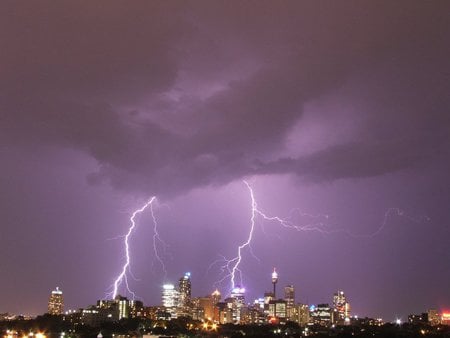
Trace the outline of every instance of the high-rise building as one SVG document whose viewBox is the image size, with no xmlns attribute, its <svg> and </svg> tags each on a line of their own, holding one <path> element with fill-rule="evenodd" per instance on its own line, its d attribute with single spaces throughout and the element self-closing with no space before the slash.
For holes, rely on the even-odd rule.
<svg viewBox="0 0 450 338">
<path fill-rule="evenodd" d="M 191 296 L 191 285 L 190 274 L 188 271 L 184 276 L 179 279 L 178 290 L 179 295 L 178 302 L 178 317 L 192 317 L 191 309 L 192 311 Z"/>
<path fill-rule="evenodd" d="M 177 316 L 177 307 L 179 303 L 179 292 L 174 288 L 176 287 L 172 284 L 165 284 L 164 286 L 163 284 L 162 299 L 162 303 L 166 310 L 171 316 L 171 318 L 176 318 Z"/>
<path fill-rule="evenodd" d="M 216 289 L 211 295 L 212 310 L 213 312 L 211 317 L 213 321 L 218 322 L 219 320 L 219 309 L 218 304 L 221 300 L 221 293 Z"/>
<path fill-rule="evenodd" d="M 346 322 L 346 318 L 350 318 L 350 305 L 345 296 L 344 292 L 341 290 L 334 294 L 333 301 L 333 306 L 335 314 L 334 319 L 338 324 L 343 324 Z"/>
<path fill-rule="evenodd" d="M 231 293 L 231 297 L 229 299 L 228 306 L 231 307 L 232 311 L 232 321 L 237 324 L 241 322 L 243 318 L 243 314 L 245 310 L 245 289 L 238 286 L 233 289 Z"/>
<path fill-rule="evenodd" d="M 269 322 L 274 323 L 285 323 L 286 321 L 286 313 L 287 315 L 286 306 L 286 301 L 279 299 L 277 300 L 271 300 L 269 303 Z"/>
<path fill-rule="evenodd" d="M 297 312 L 295 306 L 295 290 L 293 285 L 286 285 L 284 289 L 284 299 L 286 303 L 286 312 L 287 320 L 291 320 L 294 321 L 297 319 L 295 318 Z"/>
<path fill-rule="evenodd" d="M 137 305 L 138 303 L 141 308 L 143 306 L 142 302 L 137 302 L 133 300 L 129 300 L 125 297 L 123 297 L 119 295 L 118 294 L 114 300 L 114 301 L 117 314 L 119 320 L 123 318 L 129 318 L 136 307 L 136 303 Z"/>
<path fill-rule="evenodd" d="M 51 292 L 50 298 L 48 304 L 48 313 L 54 315 L 61 315 L 63 312 L 64 305 L 63 298 L 63 294 L 59 287 L 55 287 L 57 288 Z"/>
<path fill-rule="evenodd" d="M 190 275 L 191 275 L 188 271 L 183 277 L 179 279 L 179 289 L 178 287 L 179 295 L 179 305 L 184 307 L 189 306 L 189 304 L 191 297 L 191 284 Z"/>
</svg>

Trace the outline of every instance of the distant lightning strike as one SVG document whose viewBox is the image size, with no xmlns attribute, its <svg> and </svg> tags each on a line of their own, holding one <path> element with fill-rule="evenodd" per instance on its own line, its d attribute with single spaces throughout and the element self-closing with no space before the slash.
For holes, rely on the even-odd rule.
<svg viewBox="0 0 450 338">
<path fill-rule="evenodd" d="M 120 285 L 125 284 L 126 289 L 134 298 L 135 296 L 134 292 L 129 288 L 128 281 L 127 272 L 131 274 L 130 267 L 130 247 L 129 240 L 132 233 L 136 227 L 136 219 L 137 215 L 143 212 L 148 208 L 150 208 L 150 210 L 154 226 L 153 231 L 154 232 L 153 239 L 155 257 L 161 265 L 166 274 L 166 270 L 163 262 L 157 251 L 157 243 L 165 244 L 159 236 L 157 229 L 157 221 L 153 209 L 153 204 L 156 200 L 156 196 L 152 196 L 142 207 L 138 209 L 133 212 L 130 218 L 130 226 L 127 233 L 124 237 L 125 257 L 125 263 L 122 268 L 121 272 L 114 281 L 112 294 L 112 298 L 116 297 L 118 293 L 118 289 Z"/>
<path fill-rule="evenodd" d="M 157 246 L 159 242 L 161 244 L 165 247 L 168 245 L 160 238 L 158 231 L 158 225 L 157 220 L 155 216 L 152 203 L 150 203 L 150 209 L 151 215 L 153 222 L 154 227 L 153 228 L 153 244 L 154 254 L 156 259 L 160 264 L 163 270 L 164 274 L 164 279 L 166 279 L 167 273 L 167 271 L 165 265 L 158 252 Z"/>
<path fill-rule="evenodd" d="M 253 234 L 255 229 L 257 215 L 269 221 L 275 221 L 279 223 L 284 227 L 293 228 L 299 231 L 317 231 L 324 232 L 324 230 L 320 229 L 318 225 L 295 226 L 288 221 L 276 216 L 272 217 L 268 216 L 259 209 L 254 194 L 253 190 L 248 182 L 244 180 L 243 182 L 247 187 L 249 191 L 251 200 L 251 206 L 250 229 L 248 236 L 245 242 L 238 246 L 237 254 L 234 258 L 228 259 L 224 257 L 211 265 L 213 265 L 219 262 L 224 262 L 225 264 L 221 266 L 221 272 L 228 271 L 228 274 L 221 279 L 216 284 L 223 282 L 225 279 L 230 278 L 231 284 L 231 289 L 234 289 L 237 285 L 236 281 L 238 278 L 242 287 L 242 273 L 239 267 L 242 260 L 242 253 L 245 248 L 249 249 L 251 254 L 256 258 L 251 249 L 251 242 L 253 238 Z M 306 214 L 300 212 L 300 216 L 305 216 L 317 218 L 321 216 Z M 323 217 L 329 218 L 325 214 Z"/>
<path fill-rule="evenodd" d="M 385 227 L 391 215 L 396 215 L 402 217 L 406 217 L 410 220 L 417 223 L 431 220 L 426 216 L 418 218 L 406 215 L 404 211 L 398 208 L 390 208 L 385 212 L 383 220 L 379 228 L 371 234 L 361 235 L 353 234 L 345 229 L 340 229 L 328 230 L 324 228 L 325 224 L 321 222 L 301 226 L 293 224 L 291 221 L 275 216 L 269 216 L 259 209 L 252 188 L 248 182 L 243 180 L 249 191 L 251 199 L 251 207 L 250 228 L 248 236 L 245 242 L 238 246 L 237 255 L 231 259 L 227 259 L 223 256 L 218 260 L 212 263 L 209 268 L 220 262 L 224 263 L 220 268 L 222 273 L 228 272 L 224 277 L 214 284 L 219 284 L 229 278 L 231 282 L 231 288 L 233 289 L 237 286 L 236 282 L 237 278 L 242 287 L 242 271 L 238 268 L 242 260 L 242 253 L 245 248 L 248 248 L 251 254 L 256 258 L 253 253 L 251 248 L 251 244 L 255 228 L 256 217 L 259 216 L 265 220 L 279 223 L 283 227 L 305 232 L 314 231 L 322 234 L 343 233 L 355 238 L 369 238 L 378 235 Z M 315 215 L 303 213 L 296 209 L 295 210 L 302 216 L 313 218 L 323 217 L 328 219 L 329 215 Z"/>
<path fill-rule="evenodd" d="M 238 268 L 241 262 L 242 258 L 242 250 L 247 247 L 251 248 L 250 247 L 251 242 L 253 237 L 253 234 L 255 226 L 255 221 L 257 208 L 257 204 L 252 191 L 251 192 L 251 201 L 252 209 L 250 223 L 251 221 L 251 225 L 248 237 L 245 242 L 238 246 L 238 252 L 237 257 L 230 261 L 229 268 L 231 265 L 230 275 L 231 273 L 231 282 L 233 290 L 236 286 L 235 279 L 237 271 L 240 275 L 240 281 L 242 284 L 242 276 L 240 271 Z M 244 181 L 247 186 L 249 187 L 248 182 Z"/>
</svg>

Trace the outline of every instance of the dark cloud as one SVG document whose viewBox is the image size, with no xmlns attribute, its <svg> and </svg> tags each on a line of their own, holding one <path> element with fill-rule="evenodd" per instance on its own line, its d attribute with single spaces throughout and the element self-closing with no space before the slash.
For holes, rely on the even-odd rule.
<svg viewBox="0 0 450 338">
<path fill-rule="evenodd" d="M 44 96 L 61 96 L 83 100 L 115 100 L 119 94 L 121 100 L 134 98 L 166 89 L 172 84 L 177 71 L 171 46 L 182 32 L 182 26 L 177 19 L 176 7 L 172 4 L 160 2 L 140 2 L 131 7 L 122 2 L 70 3 L 53 3 L 48 1 L 30 2 L 6 2 L 2 4 L 1 49 L 7 52 L 1 55 L 2 73 L 0 87 L 3 92 L 17 91 L 26 97 L 31 94 L 37 93 Z"/>
<path fill-rule="evenodd" d="M 88 176 L 90 182 L 110 181 L 114 186 L 127 190 L 172 194 L 203 185 L 224 183 L 246 175 L 291 173 L 320 180 L 378 175 L 407 168 L 431 156 L 433 148 L 447 143 L 448 63 L 445 57 L 448 48 L 444 10 L 446 3 L 369 3 L 319 4 L 288 2 L 276 6 L 270 2 L 248 2 L 233 6 L 227 3 L 199 3 L 194 6 L 186 6 L 172 2 L 138 2 L 132 6 L 122 3 L 87 3 L 7 2 L 2 5 L 2 75 L 0 79 L 2 135 L 4 143 L 28 142 L 50 144 L 83 150 L 98 161 L 99 171 Z M 302 123 L 305 104 L 336 92 L 343 87 L 349 88 L 343 100 L 362 99 L 366 101 L 357 112 L 368 125 L 348 143 L 335 145 L 306 157 L 294 158 L 283 155 L 286 139 L 295 124 Z"/>
</svg>

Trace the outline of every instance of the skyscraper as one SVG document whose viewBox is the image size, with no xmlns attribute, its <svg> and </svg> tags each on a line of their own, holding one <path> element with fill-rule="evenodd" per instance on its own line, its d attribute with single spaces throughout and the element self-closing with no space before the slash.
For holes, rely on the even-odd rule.
<svg viewBox="0 0 450 338">
<path fill-rule="evenodd" d="M 233 323 L 237 324 L 241 323 L 241 322 L 243 318 L 243 313 L 245 309 L 245 288 L 241 288 L 239 285 L 232 290 L 230 299 L 229 297 L 228 299 L 230 300 L 229 306 L 232 310 L 232 317 Z"/>
<path fill-rule="evenodd" d="M 217 289 L 211 294 L 212 302 L 214 305 L 220 302 L 221 298 L 221 294 Z"/>
<path fill-rule="evenodd" d="M 293 285 L 286 285 L 284 289 L 284 299 L 286 303 L 286 307 L 287 319 L 289 320 L 293 320 L 294 322 L 296 315 L 296 309 L 294 305 L 295 303 L 295 290 Z"/>
<path fill-rule="evenodd" d="M 52 291 L 50 297 L 48 305 L 48 313 L 54 315 L 61 315 L 63 312 L 64 305 L 63 300 L 63 294 L 61 290 L 60 291 L 58 286 L 56 289 Z"/>
<path fill-rule="evenodd" d="M 189 307 L 191 298 L 191 287 L 190 274 L 188 271 L 183 277 L 179 279 L 179 289 L 178 287 L 179 295 L 179 306 L 182 307 Z"/>
<path fill-rule="evenodd" d="M 176 318 L 177 312 L 176 310 L 178 305 L 179 293 L 175 288 L 176 287 L 172 284 L 167 284 L 163 285 L 162 297 L 162 301 L 163 305 L 170 314 L 172 318 Z"/>
<path fill-rule="evenodd" d="M 178 311 L 178 317 L 192 317 L 191 309 L 192 311 L 191 296 L 191 287 L 190 274 L 188 271 L 184 276 L 179 279 L 178 290 L 179 296 L 177 313 Z"/>
<path fill-rule="evenodd" d="M 335 322 L 341 323 L 345 323 L 345 318 L 349 318 L 350 316 L 350 305 L 347 300 L 343 291 L 341 291 L 341 290 L 334 294 L 333 300 L 333 304 L 335 315 Z"/>
</svg>

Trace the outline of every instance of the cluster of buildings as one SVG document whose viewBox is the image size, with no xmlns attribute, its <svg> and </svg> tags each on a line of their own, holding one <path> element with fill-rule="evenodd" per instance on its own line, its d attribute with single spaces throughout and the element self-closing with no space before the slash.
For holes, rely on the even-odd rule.
<svg viewBox="0 0 450 338">
<path fill-rule="evenodd" d="M 85 309 L 63 313 L 63 298 L 62 291 L 57 288 L 51 294 L 48 306 L 48 313 L 58 315 L 64 315 L 65 319 L 76 325 L 98 326 L 105 322 L 113 322 L 125 318 L 146 318 L 165 321 L 182 317 L 186 317 L 212 324 L 263 324 L 268 323 L 283 324 L 289 321 L 297 323 L 302 326 L 315 325 L 326 327 L 333 327 L 337 325 L 350 325 L 360 323 L 364 319 L 364 324 L 373 325 L 383 325 L 382 319 L 359 318 L 351 315 L 350 304 L 344 292 L 340 290 L 335 293 L 331 304 L 326 303 L 314 305 L 295 303 L 295 289 L 293 285 L 286 285 L 281 296 L 277 294 L 278 273 L 274 269 L 271 276 L 272 290 L 253 302 L 247 302 L 245 296 L 245 288 L 237 286 L 224 299 L 217 289 L 206 297 L 192 297 L 191 274 L 186 272 L 179 280 L 177 285 L 171 284 L 164 284 L 162 290 L 162 302 L 160 306 L 147 307 L 140 301 L 128 299 L 119 295 L 114 299 L 97 301 L 96 305 L 89 306 Z M 409 315 L 408 320 L 410 324 L 425 323 L 433 325 L 450 324 L 450 314 L 440 314 L 435 310 L 431 310 L 419 315 Z"/>
<path fill-rule="evenodd" d="M 424 313 L 418 314 L 412 314 L 408 316 L 408 323 L 413 324 L 429 324 L 433 326 L 442 325 L 450 325 L 450 313 L 446 312 L 440 313 L 436 310 L 435 309 L 431 309 Z"/>
<path fill-rule="evenodd" d="M 141 301 L 128 299 L 119 295 L 115 299 L 105 300 L 98 300 L 96 304 L 76 311 L 63 312 L 64 301 L 62 291 L 58 288 L 51 293 L 48 306 L 48 313 L 55 315 L 62 315 L 73 324 L 96 326 L 109 321 L 113 322 L 125 318 L 143 317 L 155 320 L 169 320 L 181 317 L 188 317 L 193 319 L 216 324 L 253 324 L 297 322 L 301 325 L 316 324 L 325 326 L 348 323 L 350 319 L 350 306 L 342 290 L 335 294 L 332 305 L 326 304 L 320 304 L 311 306 L 295 303 L 295 290 L 293 285 L 284 286 L 284 293 L 282 297 L 278 297 L 276 288 L 278 281 L 278 275 L 274 268 L 271 277 L 273 289 L 269 292 L 264 293 L 264 297 L 258 299 L 251 303 L 246 302 L 244 287 L 236 286 L 226 298 L 222 299 L 222 294 L 217 290 L 204 297 L 192 297 L 191 273 L 186 273 L 179 280 L 177 285 L 171 284 L 164 284 L 162 290 L 162 304 L 158 306 L 146 307 Z"/>
<path fill-rule="evenodd" d="M 186 273 L 179 281 L 178 287 L 172 284 L 163 285 L 162 298 L 162 314 L 161 319 L 168 319 L 187 316 L 197 320 L 208 321 L 221 324 L 245 324 L 284 323 L 291 321 L 304 325 L 311 323 L 325 326 L 349 323 L 350 317 L 350 305 L 345 296 L 343 291 L 339 291 L 335 294 L 332 306 L 328 304 L 320 304 L 316 306 L 310 306 L 295 303 L 295 289 L 293 285 L 285 285 L 283 297 L 277 297 L 276 288 L 278 281 L 278 275 L 274 268 L 271 277 L 273 288 L 271 292 L 266 292 L 263 297 L 256 300 L 252 303 L 247 303 L 245 297 L 245 288 L 238 286 L 234 287 L 229 296 L 223 299 L 221 294 L 217 289 L 210 295 L 203 297 L 191 298 L 191 289 L 190 274 Z"/>
</svg>

